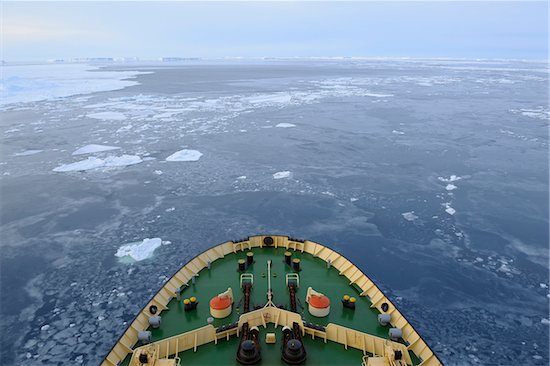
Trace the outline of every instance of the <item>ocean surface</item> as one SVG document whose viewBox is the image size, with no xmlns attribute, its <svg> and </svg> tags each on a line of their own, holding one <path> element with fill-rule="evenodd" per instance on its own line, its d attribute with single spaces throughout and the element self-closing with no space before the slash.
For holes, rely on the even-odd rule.
<svg viewBox="0 0 550 366">
<path fill-rule="evenodd" d="M 184 263 L 213 244 L 257 234 L 283 234 L 317 241 L 342 252 L 371 277 L 400 309 L 446 365 L 528 365 L 549 364 L 548 133 L 549 118 L 547 64 L 519 61 L 429 60 L 241 60 L 95 65 L 3 65 L 0 135 L 1 252 L 0 257 L 2 365 L 98 364 L 146 301 Z"/>
</svg>

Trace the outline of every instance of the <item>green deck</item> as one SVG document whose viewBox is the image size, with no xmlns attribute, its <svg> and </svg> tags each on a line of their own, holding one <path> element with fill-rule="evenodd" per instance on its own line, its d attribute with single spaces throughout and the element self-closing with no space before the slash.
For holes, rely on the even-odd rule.
<svg viewBox="0 0 550 366">
<path fill-rule="evenodd" d="M 387 339 L 389 326 L 383 327 L 379 325 L 377 319 L 378 311 L 370 307 L 371 303 L 366 297 L 360 297 L 358 288 L 349 285 L 349 281 L 334 268 L 327 268 L 326 262 L 309 254 L 291 250 L 293 258 L 301 258 L 300 286 L 297 292 L 298 308 L 304 320 L 321 325 L 334 323 Z M 238 321 L 239 317 L 242 313 L 242 292 L 240 288 L 240 274 L 237 270 L 237 259 L 246 259 L 246 251 L 228 255 L 212 263 L 210 271 L 206 268 L 199 273 L 194 285 L 190 281 L 188 287 L 182 289 L 182 300 L 195 295 L 199 303 L 196 310 L 184 312 L 183 301 L 172 299 L 168 305 L 169 309 L 162 312 L 162 323 L 160 329 L 151 329 L 153 341 L 159 340 L 189 331 L 207 325 L 206 319 L 210 317 L 209 300 L 231 286 L 235 301 L 232 314 L 225 319 L 216 319 L 213 324 L 216 327 Z M 284 263 L 284 248 L 253 248 L 255 262 L 245 272 L 254 274 L 254 284 L 251 294 L 251 311 L 255 305 L 264 305 L 267 300 L 267 260 L 272 259 L 271 273 L 272 277 L 273 302 L 277 305 L 283 304 L 290 311 L 290 300 L 285 281 L 285 273 L 293 273 L 292 269 Z M 305 345 L 308 355 L 307 364 L 346 364 L 361 365 L 362 351 L 351 348 L 345 351 L 343 346 L 329 341 L 325 344 L 322 340 L 311 340 L 310 336 L 305 336 Z M 228 341 L 221 339 L 217 345 L 211 344 L 200 346 L 196 353 L 191 350 L 180 353 L 182 364 L 202 365 L 213 364 L 236 364 L 235 356 L 239 339 L 234 336 Z M 331 301 L 331 312 L 327 317 L 317 318 L 310 315 L 305 301 L 306 291 L 309 286 L 329 297 Z M 281 328 L 275 331 L 278 343 L 274 345 L 269 345 L 262 342 L 262 365 L 282 364 L 280 350 Z M 342 306 L 341 299 L 346 294 L 357 298 L 355 311 Z M 418 359 L 410 352 L 414 364 L 418 364 Z M 131 357 L 127 357 L 121 365 L 127 365 Z M 260 339 L 266 336 L 262 326 Z M 274 328 L 272 323 L 268 328 Z"/>
</svg>

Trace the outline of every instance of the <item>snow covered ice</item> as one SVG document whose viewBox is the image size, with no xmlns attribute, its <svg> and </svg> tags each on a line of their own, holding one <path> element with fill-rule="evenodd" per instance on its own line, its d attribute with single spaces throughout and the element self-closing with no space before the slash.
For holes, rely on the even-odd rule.
<svg viewBox="0 0 550 366">
<path fill-rule="evenodd" d="M 273 174 L 273 179 L 280 179 L 289 178 L 291 176 L 291 172 L 289 171 L 281 171 Z"/>
<path fill-rule="evenodd" d="M 121 167 L 133 165 L 141 163 L 143 160 L 139 156 L 133 155 L 122 155 L 120 156 L 109 156 L 103 159 L 95 157 L 88 157 L 87 159 L 72 163 L 64 164 L 53 169 L 54 172 L 64 172 L 83 171 L 96 169 L 101 168 L 106 168 Z"/>
<path fill-rule="evenodd" d="M 185 149 L 176 152 L 166 158 L 166 161 L 175 162 L 181 162 L 198 161 L 201 157 L 203 155 L 200 151 L 196 150 L 193 150 Z"/>
<path fill-rule="evenodd" d="M 135 261 L 141 261 L 149 258 L 153 256 L 154 251 L 162 245 L 162 240 L 159 238 L 153 238 L 151 239 L 147 238 L 139 242 L 135 242 L 123 245 L 117 251 L 115 255 L 120 258 L 129 257 Z"/>
<path fill-rule="evenodd" d="M 115 150 L 120 149 L 120 147 L 111 146 L 94 144 L 90 144 L 82 147 L 74 151 L 72 154 L 73 155 L 90 154 L 100 152 Z"/>
</svg>

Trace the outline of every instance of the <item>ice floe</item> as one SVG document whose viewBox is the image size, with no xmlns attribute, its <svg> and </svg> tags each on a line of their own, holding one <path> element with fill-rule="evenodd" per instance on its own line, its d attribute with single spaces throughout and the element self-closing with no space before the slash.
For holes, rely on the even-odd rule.
<svg viewBox="0 0 550 366">
<path fill-rule="evenodd" d="M 128 118 L 124 114 L 120 112 L 107 111 L 105 112 L 99 112 L 86 114 L 87 117 L 100 120 L 111 120 L 120 121 L 125 120 Z"/>
<path fill-rule="evenodd" d="M 203 154 L 199 151 L 195 150 L 184 149 L 176 152 L 166 158 L 166 161 L 177 162 L 198 161 Z"/>
<path fill-rule="evenodd" d="M 296 125 L 295 124 L 287 123 L 280 123 L 275 126 L 275 127 L 282 128 L 289 128 L 296 127 Z"/>
<path fill-rule="evenodd" d="M 160 247 L 163 243 L 160 238 L 147 238 L 139 242 L 134 242 L 123 245 L 118 249 L 114 256 L 121 258 L 128 257 L 136 261 L 141 261 L 151 257 L 156 249 Z"/>
<path fill-rule="evenodd" d="M 392 132 L 393 134 L 404 135 L 404 132 L 402 131 L 396 130 L 392 130 Z"/>
<path fill-rule="evenodd" d="M 524 116 L 531 118 L 545 120 L 549 120 L 550 116 L 550 111 L 549 111 L 542 107 L 536 107 L 538 108 L 528 109 L 515 109 L 511 110 L 511 112 L 523 115 Z"/>
<path fill-rule="evenodd" d="M 90 144 L 82 147 L 74 151 L 72 154 L 73 155 L 89 154 L 94 153 L 108 151 L 120 149 L 120 147 L 103 145 L 94 144 Z"/>
<path fill-rule="evenodd" d="M 449 183 L 457 181 L 462 179 L 464 178 L 456 175 L 450 175 L 449 178 L 442 177 L 438 177 L 438 181 L 439 180 L 443 182 Z"/>
<path fill-rule="evenodd" d="M 452 204 L 449 202 L 447 202 L 442 205 L 445 207 L 445 211 L 450 215 L 454 215 L 456 212 L 456 210 L 450 206 Z"/>
<path fill-rule="evenodd" d="M 17 153 L 15 153 L 14 156 L 27 156 L 37 154 L 41 152 L 43 152 L 43 150 L 27 150 Z"/>
<path fill-rule="evenodd" d="M 447 184 L 445 188 L 447 191 L 451 191 L 457 189 L 457 186 L 453 184 L 449 184 L 451 183 Z"/>
<path fill-rule="evenodd" d="M 142 162 L 143 161 L 139 156 L 133 155 L 122 155 L 120 156 L 110 156 L 103 159 L 95 157 L 90 157 L 84 160 L 73 163 L 68 164 L 64 164 L 60 166 L 53 169 L 54 172 L 61 172 L 84 171 L 100 168 L 119 167 L 134 165 Z"/>
<path fill-rule="evenodd" d="M 138 82 L 129 79 L 141 74 L 147 74 L 151 72 L 129 71 L 107 71 L 95 66 L 80 64 L 40 64 L 36 65 L 2 65 L 2 75 L 0 86 L 2 93 L 0 105 L 48 100 L 75 95 L 122 89 L 129 86 L 138 85 Z"/>
<path fill-rule="evenodd" d="M 418 216 L 414 214 L 414 211 L 409 211 L 411 212 L 406 212 L 401 214 L 405 220 L 409 221 L 413 221 L 419 218 L 418 217 Z"/>
<path fill-rule="evenodd" d="M 288 178 L 290 177 L 292 173 L 289 171 L 281 171 L 273 174 L 273 179 L 279 179 Z"/>
</svg>

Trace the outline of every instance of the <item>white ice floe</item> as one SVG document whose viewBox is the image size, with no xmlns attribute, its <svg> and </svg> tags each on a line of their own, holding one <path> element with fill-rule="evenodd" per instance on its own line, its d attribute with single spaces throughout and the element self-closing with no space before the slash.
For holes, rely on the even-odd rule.
<svg viewBox="0 0 550 366">
<path fill-rule="evenodd" d="M 46 330 L 50 329 L 50 325 L 48 324 L 46 324 L 41 327 L 41 331 L 48 331 Z"/>
<path fill-rule="evenodd" d="M 163 173 L 164 172 L 160 170 L 156 170 L 153 172 L 157 175 L 162 175 Z"/>
<path fill-rule="evenodd" d="M 404 135 L 404 132 L 402 131 L 396 130 L 392 130 L 392 132 L 393 134 Z"/>
<path fill-rule="evenodd" d="M 86 115 L 87 117 L 100 120 L 112 120 L 119 121 L 126 120 L 127 116 L 120 112 L 105 111 L 107 112 L 102 112 L 90 113 Z"/>
<path fill-rule="evenodd" d="M 291 176 L 291 172 L 289 171 L 281 171 L 273 174 L 273 179 L 278 179 L 289 178 Z"/>
<path fill-rule="evenodd" d="M 518 113 L 524 116 L 531 118 L 545 120 L 549 120 L 550 116 L 550 111 L 549 111 L 542 107 L 536 107 L 538 108 L 528 109 L 511 110 L 511 112 L 516 113 Z"/>
<path fill-rule="evenodd" d="M 439 180 L 443 182 L 449 183 L 463 179 L 462 177 L 455 175 L 450 175 L 450 178 L 438 177 L 438 181 Z"/>
<path fill-rule="evenodd" d="M 128 257 L 136 261 L 141 261 L 145 259 L 150 258 L 153 254 L 153 252 L 163 244 L 161 238 L 153 238 L 151 239 L 147 238 L 142 241 L 126 244 L 120 247 L 114 255 L 120 258 Z"/>
<path fill-rule="evenodd" d="M 129 71 L 108 71 L 95 66 L 80 64 L 36 64 L 34 65 L 2 65 L 2 74 L 0 82 L 0 90 L 2 90 L 2 98 L 0 98 L 0 105 L 48 100 L 75 95 L 122 89 L 129 86 L 138 85 L 139 83 L 129 79 L 141 74 L 147 74 L 151 72 Z"/>
<path fill-rule="evenodd" d="M 550 325 L 550 320 L 545 318 L 543 318 L 542 320 L 541 318 L 541 323 L 545 325 Z"/>
<path fill-rule="evenodd" d="M 14 156 L 27 156 L 37 154 L 41 152 L 43 152 L 43 150 L 27 150 L 17 153 L 15 153 Z"/>
<path fill-rule="evenodd" d="M 99 152 L 115 150 L 120 149 L 120 147 L 111 146 L 94 144 L 90 144 L 82 147 L 73 152 L 72 155 L 90 154 Z"/>
<path fill-rule="evenodd" d="M 356 198 L 352 197 L 351 199 L 350 197 L 350 202 L 354 202 L 358 201 L 358 198 Z"/>
<path fill-rule="evenodd" d="M 414 214 L 414 211 L 409 211 L 411 212 L 406 212 L 401 214 L 404 218 L 405 220 L 409 221 L 413 221 L 419 218 L 418 217 L 418 216 Z"/>
<path fill-rule="evenodd" d="M 451 207 L 449 202 L 444 203 L 443 205 L 445 208 L 445 210 L 448 214 L 453 215 L 457 212 L 456 211 L 455 209 Z"/>
<path fill-rule="evenodd" d="M 176 152 L 166 158 L 166 161 L 176 162 L 197 161 L 198 161 L 203 154 L 200 152 L 196 150 L 191 150 L 185 149 Z"/>
<path fill-rule="evenodd" d="M 280 123 L 275 126 L 275 127 L 282 128 L 289 128 L 296 127 L 296 125 L 295 124 L 287 123 Z"/>
<path fill-rule="evenodd" d="M 247 179 L 247 176 L 243 176 L 245 175 L 241 176 L 240 176 L 235 179 L 239 180 L 243 180 Z"/>
<path fill-rule="evenodd" d="M 53 169 L 54 172 L 61 172 L 84 171 L 100 168 L 109 167 L 121 167 L 133 165 L 143 162 L 139 156 L 133 155 L 123 155 L 121 156 L 110 156 L 103 159 L 98 158 L 94 157 L 90 157 L 85 160 L 80 161 L 73 163 L 68 164 L 64 164 L 60 166 Z"/>
<path fill-rule="evenodd" d="M 549 288 L 548 284 L 544 283 L 541 283 L 539 284 L 540 288 L 547 289 Z"/>
<path fill-rule="evenodd" d="M 457 186 L 453 184 L 447 184 L 445 188 L 447 191 L 451 191 L 457 189 Z"/>
</svg>

